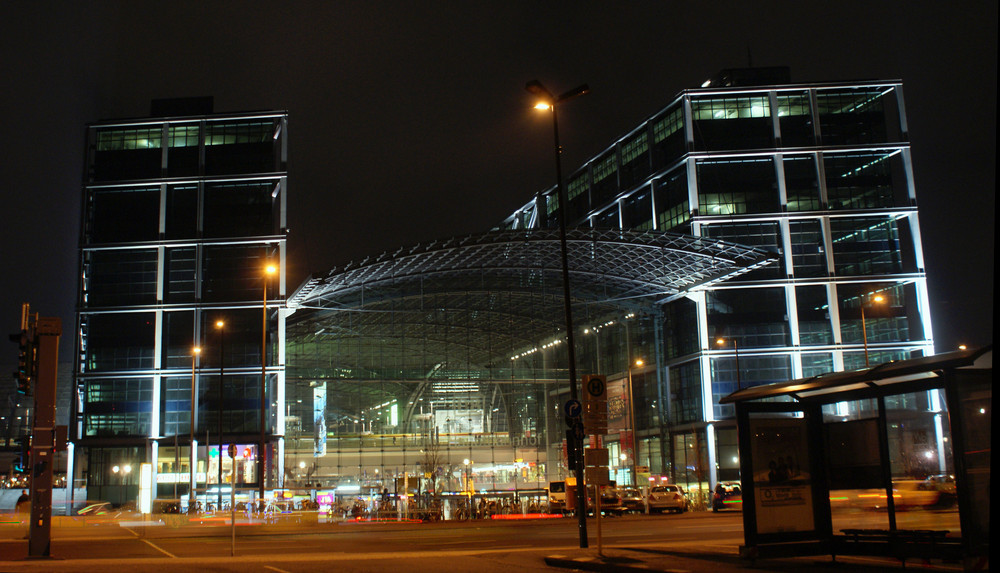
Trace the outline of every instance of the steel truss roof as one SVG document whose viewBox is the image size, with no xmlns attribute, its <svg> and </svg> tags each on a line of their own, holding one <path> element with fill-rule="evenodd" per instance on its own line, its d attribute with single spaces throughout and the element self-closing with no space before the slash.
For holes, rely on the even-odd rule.
<svg viewBox="0 0 1000 573">
<path fill-rule="evenodd" d="M 419 370 L 429 364 L 448 364 L 436 376 L 493 377 L 472 372 L 509 366 L 512 353 L 564 337 L 565 323 L 562 290 L 560 242 L 557 229 L 501 230 L 418 245 L 348 265 L 306 282 L 289 300 L 289 341 L 292 346 L 317 343 L 320 356 L 299 356 L 300 374 L 323 369 L 322 377 L 334 376 L 372 380 L 392 378 L 413 379 L 399 370 Z M 650 309 L 685 292 L 736 276 L 777 259 L 775 253 L 722 241 L 667 233 L 588 229 L 572 229 L 567 234 L 567 250 L 574 317 L 578 324 L 629 311 Z M 371 356 L 385 357 L 376 361 L 397 374 L 373 372 Z M 334 363 L 340 374 L 327 371 Z"/>
<path fill-rule="evenodd" d="M 331 271 L 324 277 L 310 280 L 289 299 L 289 306 L 331 308 L 355 307 L 367 305 L 363 291 L 390 285 L 396 290 L 404 282 L 444 276 L 448 290 L 525 290 L 562 271 L 559 232 L 551 229 L 499 230 L 404 248 Z M 567 232 L 567 258 L 574 298 L 597 302 L 651 297 L 661 302 L 693 288 L 730 278 L 776 260 L 776 254 L 763 250 L 711 239 L 669 233 L 590 229 L 574 229 Z"/>
</svg>

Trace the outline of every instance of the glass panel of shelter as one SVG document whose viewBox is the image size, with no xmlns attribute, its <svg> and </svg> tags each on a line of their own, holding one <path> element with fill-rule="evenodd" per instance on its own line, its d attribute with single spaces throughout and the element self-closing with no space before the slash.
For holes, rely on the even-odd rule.
<svg viewBox="0 0 1000 573">
<path fill-rule="evenodd" d="M 946 530 L 953 536 L 960 535 L 949 422 L 943 392 L 932 390 L 884 397 L 887 434 L 885 438 L 892 482 L 894 513 L 886 513 L 888 502 L 877 437 L 881 430 L 877 422 L 878 406 L 876 399 L 846 401 L 822 406 L 831 487 L 830 498 L 834 534 L 846 529 L 886 529 L 893 520 L 897 529 Z"/>
</svg>

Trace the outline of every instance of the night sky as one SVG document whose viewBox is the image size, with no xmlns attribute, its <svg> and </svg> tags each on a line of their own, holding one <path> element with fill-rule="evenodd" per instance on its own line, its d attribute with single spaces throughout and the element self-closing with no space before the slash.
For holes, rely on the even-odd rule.
<svg viewBox="0 0 1000 573">
<path fill-rule="evenodd" d="M 63 357 L 72 349 L 85 124 L 101 119 L 146 116 L 153 98 L 213 95 L 217 112 L 282 109 L 290 111 L 289 202 L 289 293 L 309 275 L 405 245 L 488 230 L 555 180 L 550 121 L 533 110 L 524 83 L 537 78 L 557 94 L 586 82 L 593 92 L 560 108 L 560 128 L 567 174 L 672 100 L 680 90 L 697 86 L 724 67 L 790 66 L 793 82 L 898 79 L 903 80 L 937 350 L 992 343 L 996 143 L 997 3 L 989 1 L 693 2 L 642 1 L 328 2 L 48 2 L 8 0 L 0 4 L 0 100 L 2 107 L 0 169 L 2 269 L 0 276 L 0 322 L 15 332 L 22 301 L 43 315 L 64 319 Z"/>
</svg>

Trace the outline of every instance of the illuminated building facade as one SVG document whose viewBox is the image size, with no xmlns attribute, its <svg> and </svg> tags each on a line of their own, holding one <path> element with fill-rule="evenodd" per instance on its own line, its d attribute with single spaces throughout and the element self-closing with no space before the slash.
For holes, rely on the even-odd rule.
<svg viewBox="0 0 1000 573">
<path fill-rule="evenodd" d="M 902 88 L 900 81 L 809 84 L 789 84 L 786 69 L 726 71 L 699 89 L 689 89 L 568 177 L 568 224 L 590 228 L 669 231 L 760 247 L 779 254 L 776 263 L 661 305 L 663 337 L 648 360 L 634 389 L 639 463 L 702 492 L 717 481 L 740 479 L 733 406 L 719 404 L 719 399 L 740 388 L 801 378 L 933 353 L 931 324 Z M 557 196 L 554 187 L 539 194 L 504 222 L 505 229 L 544 228 L 556 226 Z M 623 336 L 605 328 L 595 335 L 579 337 L 580 356 L 601 356 L 608 337 Z M 592 365 L 594 371 L 625 379 L 629 373 L 620 364 Z M 655 412 L 640 397 L 653 394 L 663 397 Z"/>
<path fill-rule="evenodd" d="M 271 461 L 267 475 L 281 475 L 280 435 L 272 430 L 281 425 L 284 376 L 287 112 L 212 114 L 211 98 L 154 101 L 152 118 L 95 122 L 88 126 L 80 248 L 80 281 L 76 331 L 75 396 L 71 437 L 77 456 L 76 479 L 86 479 L 88 498 L 120 502 L 136 500 L 140 463 L 151 463 L 158 497 L 187 499 L 193 459 L 197 492 L 218 488 L 220 426 L 225 444 L 238 443 L 241 457 L 235 463 L 223 456 L 223 478 L 253 489 L 258 475 L 255 464 L 261 431 L 261 384 L 266 389 L 265 432 Z M 279 268 L 265 287 L 265 263 Z"/>
<path fill-rule="evenodd" d="M 606 374 L 609 388 L 609 433 L 601 440 L 610 450 L 612 478 L 625 485 L 665 477 L 682 484 L 703 502 L 716 482 L 740 479 L 733 407 L 718 402 L 736 389 L 842 370 L 933 353 L 927 292 L 901 82 L 791 84 L 784 69 L 725 72 L 699 89 L 688 90 L 567 177 L 571 285 L 578 374 Z M 289 484 L 339 487 L 344 494 L 407 487 L 415 494 L 460 495 L 475 492 L 539 491 L 567 475 L 564 404 L 569 395 L 561 285 L 551 246 L 528 243 L 554 239 L 558 206 L 555 186 L 539 193 L 489 234 L 405 248 L 313 279 L 290 297 L 288 395 Z M 669 236 L 704 242 L 701 248 L 743 244 L 755 254 L 709 277 L 684 284 L 699 249 L 675 243 L 664 260 L 645 260 L 642 250 Z"/>
</svg>

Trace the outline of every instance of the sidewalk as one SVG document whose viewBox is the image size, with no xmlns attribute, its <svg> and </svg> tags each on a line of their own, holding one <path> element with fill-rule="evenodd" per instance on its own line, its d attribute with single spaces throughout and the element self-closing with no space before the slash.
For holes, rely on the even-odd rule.
<svg viewBox="0 0 1000 573">
<path fill-rule="evenodd" d="M 558 568 L 609 573 L 623 573 L 659 571 L 663 572 L 718 573 L 756 571 L 793 572 L 808 570 L 812 573 L 845 573 L 848 569 L 858 573 L 897 572 L 916 567 L 922 570 L 947 572 L 962 571 L 961 564 L 934 562 L 928 563 L 914 559 L 908 560 L 905 565 L 896 559 L 873 557 L 839 556 L 834 560 L 828 555 L 776 559 L 744 560 L 738 556 L 738 545 L 722 545 L 665 544 L 654 546 L 632 547 L 604 547 L 600 556 L 594 546 L 569 553 L 551 554 L 544 558 L 546 565 Z"/>
</svg>

